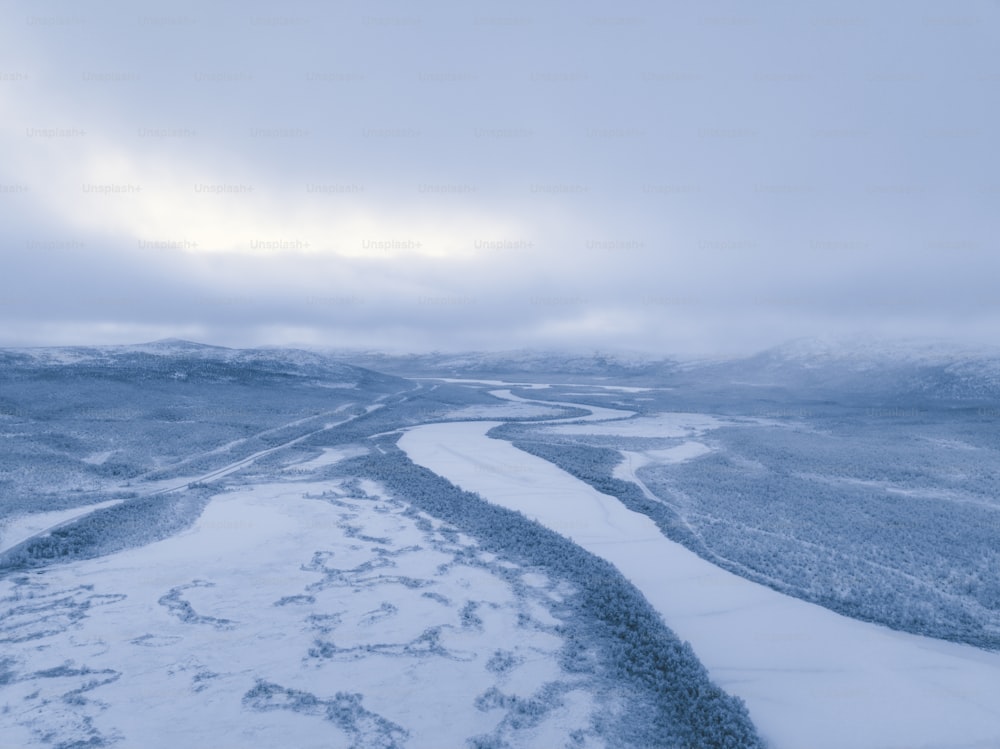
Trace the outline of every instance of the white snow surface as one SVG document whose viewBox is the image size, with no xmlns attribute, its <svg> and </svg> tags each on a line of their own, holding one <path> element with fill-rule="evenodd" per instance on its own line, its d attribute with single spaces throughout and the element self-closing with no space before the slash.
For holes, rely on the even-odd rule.
<svg viewBox="0 0 1000 749">
<path fill-rule="evenodd" d="M 491 379 L 454 378 L 438 377 L 412 377 L 413 381 L 427 381 L 425 380 L 445 382 L 453 384 L 471 384 L 501 386 L 513 386 L 530 389 L 543 389 L 551 387 L 548 383 L 537 383 L 515 382 Z"/>
<path fill-rule="evenodd" d="M 547 389 L 553 387 L 553 383 L 534 383 L 487 379 L 427 377 L 414 377 L 413 380 L 425 380 L 440 381 L 455 384 L 479 384 L 499 386 L 513 386 L 528 389 Z M 650 391 L 656 389 L 673 389 L 671 388 L 657 388 L 599 384 L 600 383 L 557 383 L 558 387 L 599 388 L 612 391 L 627 393 L 637 393 Z"/>
<path fill-rule="evenodd" d="M 459 420 L 484 418 L 489 419 L 518 418 L 544 417 L 557 415 L 559 412 L 550 408 L 528 402 L 505 402 L 494 405 L 490 404 L 472 405 L 446 413 L 445 418 Z"/>
<path fill-rule="evenodd" d="M 543 749 L 569 745 L 571 730 L 583 729 L 586 749 L 602 745 L 589 727 L 600 693 L 587 679 L 562 672 L 557 658 L 564 643 L 549 607 L 560 599 L 559 586 L 537 573 L 506 564 L 527 586 L 520 591 L 491 569 L 459 561 L 455 553 L 477 553 L 475 541 L 424 515 L 414 519 L 407 504 L 378 494 L 373 482 L 361 482 L 369 497 L 330 481 L 260 484 L 216 496 L 191 528 L 166 540 L 99 558 L 0 579 L 0 673 L 7 677 L 0 689 L 0 747 L 108 745 L 160 749 L 180 747 L 249 748 L 405 747 L 419 749 L 466 746 L 469 738 L 491 734 L 497 745 Z M 517 727 L 503 705 L 480 706 L 475 699 L 495 688 L 502 695 L 531 699 L 555 681 L 564 688 L 537 725 Z M 259 680 L 271 690 L 250 695 Z M 505 659 L 491 665 L 500 650 Z"/>
<path fill-rule="evenodd" d="M 633 512 L 552 464 L 486 435 L 496 422 L 430 424 L 409 429 L 398 443 L 413 461 L 496 504 L 524 513 L 612 563 L 640 590 L 681 638 L 689 641 L 714 680 L 727 691 L 744 699 L 762 736 L 776 749 L 994 749 L 1000 746 L 1000 654 L 958 644 L 902 633 L 846 617 L 746 580 L 705 561 L 686 548 L 665 538 L 649 517 Z M 668 426 L 683 434 L 710 421 L 689 418 L 679 425 L 672 414 L 667 420 L 646 420 L 660 437 Z M 629 421 L 600 426 L 636 435 Z"/>
<path fill-rule="evenodd" d="M 287 469 L 293 472 L 311 472 L 319 468 L 335 464 L 347 459 L 360 456 L 368 452 L 364 448 L 357 446 L 347 447 L 323 447 L 320 455 L 308 460 L 291 465 Z"/>
<path fill-rule="evenodd" d="M 104 508 L 119 504 L 122 500 L 115 499 L 64 510 L 33 513 L 15 516 L 0 520 L 0 552 L 5 551 L 48 528 L 66 523 L 83 516 Z"/>
<path fill-rule="evenodd" d="M 624 437 L 685 438 L 700 435 L 706 431 L 730 424 L 724 419 L 705 414 L 686 412 L 667 412 L 650 416 L 644 416 L 606 423 L 594 423 L 594 417 L 582 424 L 562 424 L 547 428 L 548 431 L 561 434 L 592 434 Z M 600 412 L 598 408 L 588 405 L 583 407 Z M 630 415 L 630 411 L 616 413 Z"/>
<path fill-rule="evenodd" d="M 575 409 L 585 409 L 591 412 L 583 416 L 576 416 L 550 420 L 545 423 L 560 424 L 564 422 L 583 423 L 594 421 L 604 421 L 630 418 L 636 413 L 632 411 L 589 405 L 583 405 L 571 402 L 528 399 L 515 395 L 509 390 L 490 390 L 490 394 L 499 398 L 518 403 L 554 406 Z M 581 427 L 582 431 L 576 433 L 591 433 L 591 427 Z"/>
<path fill-rule="evenodd" d="M 691 440 L 671 448 L 640 451 L 619 450 L 624 459 L 614 469 L 613 476 L 620 479 L 640 483 L 634 473 L 641 468 L 651 464 L 676 464 L 699 457 L 712 451 L 706 444 Z"/>
<path fill-rule="evenodd" d="M 102 465 L 117 451 L 113 450 L 109 450 L 107 451 L 102 451 L 93 453 L 81 459 L 85 463 L 92 465 Z"/>
</svg>

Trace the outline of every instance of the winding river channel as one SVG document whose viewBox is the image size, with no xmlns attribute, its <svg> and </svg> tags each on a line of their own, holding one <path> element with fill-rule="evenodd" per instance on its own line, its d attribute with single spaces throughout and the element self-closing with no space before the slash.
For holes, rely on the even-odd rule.
<svg viewBox="0 0 1000 749">
<path fill-rule="evenodd" d="M 662 535 L 649 517 L 626 509 L 616 498 L 601 493 L 552 464 L 486 434 L 502 421 L 462 421 L 414 426 L 398 442 L 410 459 L 493 503 L 525 514 L 615 565 L 641 591 L 681 639 L 689 641 L 717 684 L 745 701 L 755 724 L 774 749 L 995 749 L 1000 746 L 1000 653 L 901 632 L 849 618 L 726 572 Z M 563 403 L 592 411 L 582 419 L 554 419 L 550 422 L 598 422 L 634 416 L 628 411 Z M 525 400 L 499 389 L 492 394 L 511 400 Z M 556 405 L 549 401 L 530 400 L 540 405 Z"/>
</svg>

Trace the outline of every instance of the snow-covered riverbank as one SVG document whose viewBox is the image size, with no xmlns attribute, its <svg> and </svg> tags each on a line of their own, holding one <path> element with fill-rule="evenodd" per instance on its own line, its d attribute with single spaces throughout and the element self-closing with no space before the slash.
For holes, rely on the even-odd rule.
<svg viewBox="0 0 1000 749">
<path fill-rule="evenodd" d="M 722 570 L 661 535 L 651 519 L 628 510 L 616 499 L 602 494 L 548 462 L 485 435 L 497 422 L 428 424 L 410 429 L 398 443 L 413 461 L 502 506 L 521 511 L 616 565 L 642 592 L 681 638 L 688 640 L 719 686 L 744 699 L 762 735 L 777 749 L 841 749 L 940 748 L 961 747 L 993 749 L 1000 743 L 1000 654 L 903 633 L 844 617 L 818 606 L 776 592 Z"/>
</svg>

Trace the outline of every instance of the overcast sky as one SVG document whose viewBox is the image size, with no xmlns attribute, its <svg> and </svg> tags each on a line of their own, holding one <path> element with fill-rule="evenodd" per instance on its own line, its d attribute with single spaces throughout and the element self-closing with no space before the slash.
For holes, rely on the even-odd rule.
<svg viewBox="0 0 1000 749">
<path fill-rule="evenodd" d="M 235 2 L 0 1 L 0 345 L 124 343 L 174 336 L 227 345 L 310 344 L 404 350 L 520 348 L 632 349 L 664 354 L 746 352 L 798 336 L 868 333 L 994 341 L 1000 328 L 1000 147 L 1000 4 L 994 0 L 786 2 Z"/>
</svg>

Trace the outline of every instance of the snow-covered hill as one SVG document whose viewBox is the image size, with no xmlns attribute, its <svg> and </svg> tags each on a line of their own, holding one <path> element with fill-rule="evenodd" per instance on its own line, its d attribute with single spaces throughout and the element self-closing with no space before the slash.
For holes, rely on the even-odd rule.
<svg viewBox="0 0 1000 749">
<path fill-rule="evenodd" d="M 175 339 L 165 339 L 142 344 L 89 347 L 44 347 L 0 350 L 0 370 L 7 373 L 24 368 L 63 368 L 65 374 L 130 372 L 142 377 L 184 379 L 191 377 L 222 380 L 285 376 L 301 380 L 321 380 L 328 386 L 354 387 L 360 385 L 370 388 L 395 389 L 401 384 L 398 378 L 334 359 L 317 352 L 295 349 L 256 348 L 235 349 Z"/>
<path fill-rule="evenodd" d="M 660 369 L 665 382 L 690 389 L 734 392 L 741 389 L 768 389 L 793 396 L 828 398 L 867 396 L 895 401 L 918 398 L 932 402 L 989 400 L 1000 397 L 1000 348 L 973 347 L 946 341 L 910 340 L 809 338 L 793 340 L 746 357 L 686 361 L 668 370 Z"/>
<path fill-rule="evenodd" d="M 410 376 L 471 377 L 489 375 L 523 379 L 538 375 L 555 376 L 623 377 L 658 376 L 675 368 L 674 362 L 636 353 L 630 354 L 593 352 L 589 353 L 527 350 L 492 352 L 476 351 L 460 353 L 389 354 L 367 351 L 350 351 L 333 349 L 327 351 L 331 357 L 384 372 Z"/>
</svg>

